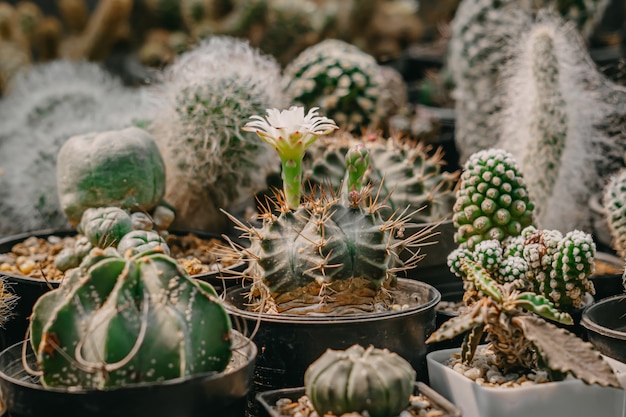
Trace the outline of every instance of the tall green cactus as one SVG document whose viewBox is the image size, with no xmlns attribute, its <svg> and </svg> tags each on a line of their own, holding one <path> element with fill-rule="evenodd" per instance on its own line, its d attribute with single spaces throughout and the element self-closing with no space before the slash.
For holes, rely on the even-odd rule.
<svg viewBox="0 0 626 417">
<path fill-rule="evenodd" d="M 612 247 L 619 254 L 622 259 L 626 258 L 626 168 L 614 174 L 609 180 L 603 190 L 602 204 L 606 212 L 606 220 L 610 229 L 612 237 Z"/>
<path fill-rule="evenodd" d="M 69 387 L 83 389 L 102 389 L 130 385 L 136 383 L 166 380 L 204 372 L 223 371 L 231 356 L 230 319 L 221 305 L 213 288 L 208 284 L 191 279 L 175 260 L 157 251 L 141 253 L 131 258 L 122 258 L 113 250 L 94 249 L 78 268 L 72 270 L 59 288 L 43 295 L 34 306 L 30 324 L 31 344 L 36 355 L 42 382 L 46 387 Z"/>
</svg>

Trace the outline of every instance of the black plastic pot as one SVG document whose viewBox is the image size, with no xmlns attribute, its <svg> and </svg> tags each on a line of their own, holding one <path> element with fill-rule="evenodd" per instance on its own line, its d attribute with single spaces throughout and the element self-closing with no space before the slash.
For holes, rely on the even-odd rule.
<svg viewBox="0 0 626 417">
<path fill-rule="evenodd" d="M 263 406 L 263 412 L 260 413 L 259 417 L 282 417 L 275 407 L 278 400 L 286 398 L 296 403 L 299 398 L 306 394 L 303 386 L 297 388 L 289 388 L 264 392 L 257 395 L 257 401 Z M 462 413 L 461 410 L 427 385 L 422 382 L 416 382 L 414 393 L 423 395 L 428 399 L 432 407 L 440 410 L 444 413 L 435 415 L 439 417 L 461 417 Z"/>
<path fill-rule="evenodd" d="M 247 300 L 244 296 L 250 288 L 229 288 L 225 293 L 225 308 L 236 322 L 241 321 L 250 331 L 259 323 L 258 330 L 252 338 L 259 349 L 259 355 L 255 369 L 253 390 L 259 392 L 290 387 L 302 386 L 304 373 L 307 367 L 324 353 L 327 348 L 342 350 L 356 344 L 364 346 L 372 345 L 379 348 L 387 348 L 405 358 L 417 370 L 419 380 L 427 380 L 425 358 L 427 351 L 425 340 L 435 327 L 435 307 L 440 299 L 440 294 L 434 287 L 421 282 L 405 279 L 399 279 L 399 289 L 409 297 L 418 300 L 417 304 L 403 311 L 339 316 L 309 316 L 262 314 L 250 311 L 246 308 Z M 248 415 L 256 415 L 258 408 L 254 396 L 250 396 Z"/>
<path fill-rule="evenodd" d="M 22 362 L 22 342 L 12 346 L 0 353 L 0 387 L 1 397 L 9 417 L 30 417 L 53 416 L 76 417 L 136 417 L 140 416 L 161 417 L 197 417 L 210 415 L 232 417 L 240 417 L 245 413 L 246 398 L 251 386 L 255 359 L 257 355 L 256 346 L 238 332 L 234 332 L 234 342 L 237 347 L 234 351 L 230 366 L 225 373 L 210 373 L 156 383 L 144 383 L 122 388 L 107 390 L 72 390 L 56 388 L 44 388 L 37 379 L 26 372 Z M 34 370 L 37 366 L 34 354 L 30 351 L 26 357 L 27 362 Z"/>
<path fill-rule="evenodd" d="M 588 340 L 603 354 L 622 362 L 626 362 L 626 295 L 619 295 L 600 300 L 595 303 L 590 305 L 583 311 L 581 325 L 586 329 Z"/>
<path fill-rule="evenodd" d="M 594 296 L 595 300 L 600 300 L 609 297 L 621 294 L 624 290 L 622 279 L 625 261 L 619 257 L 606 252 L 597 251 L 595 256 L 596 262 L 596 272 L 589 278 L 593 283 L 596 292 Z M 614 270 L 611 272 L 601 272 L 601 269 Z"/>
</svg>

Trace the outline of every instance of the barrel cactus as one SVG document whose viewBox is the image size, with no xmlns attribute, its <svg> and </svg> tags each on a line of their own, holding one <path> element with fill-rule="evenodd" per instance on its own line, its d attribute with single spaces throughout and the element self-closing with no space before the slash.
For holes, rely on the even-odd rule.
<svg viewBox="0 0 626 417">
<path fill-rule="evenodd" d="M 456 193 L 456 201 L 454 207 L 453 221 L 456 228 L 455 239 L 461 246 L 471 249 L 480 241 L 493 239 L 502 240 L 509 236 L 516 236 L 520 234 L 523 228 L 532 224 L 534 203 L 531 201 L 522 176 L 513 157 L 506 151 L 491 148 L 487 150 L 477 152 L 471 156 L 465 164 L 461 176 L 460 185 Z"/>
<path fill-rule="evenodd" d="M 393 286 L 398 272 L 415 266 L 420 257 L 416 252 L 404 262 L 400 261 L 399 253 L 407 247 L 415 249 L 419 240 L 425 238 L 421 232 L 405 239 L 401 236 L 407 219 L 405 211 L 385 220 L 381 217 L 379 211 L 384 204 L 370 194 L 370 189 L 362 184 L 362 178 L 351 178 L 352 187 L 341 194 L 331 188 L 320 187 L 302 197 L 302 161 L 306 148 L 321 135 L 329 133 L 337 127 L 331 119 L 317 116 L 317 109 L 311 109 L 305 116 L 303 108 L 295 106 L 288 110 L 269 109 L 267 117 L 254 116 L 245 128 L 256 133 L 275 148 L 282 161 L 283 189 L 275 201 L 267 202 L 267 208 L 261 215 L 262 225 L 257 228 L 246 225 L 231 216 L 250 240 L 250 247 L 242 250 L 250 262 L 245 274 L 253 280 L 252 296 L 258 295 L 262 306 L 269 312 L 293 314 L 324 313 L 333 314 L 348 314 L 389 308 L 389 292 L 381 289 Z M 346 156 L 346 170 L 358 176 L 367 170 L 367 150 L 363 147 L 349 151 Z"/>
<path fill-rule="evenodd" d="M 92 245 L 102 248 L 113 246 L 117 246 L 122 237 L 134 229 L 131 217 L 127 211 L 117 207 L 103 207 L 101 208 L 88 208 L 83 214 L 77 228 L 78 232 L 84 235 L 89 240 Z"/>
<path fill-rule="evenodd" d="M 389 215 L 398 210 L 403 210 L 407 208 L 412 212 L 411 221 L 417 223 L 427 223 L 443 220 L 451 214 L 455 198 L 454 188 L 458 178 L 458 172 L 451 173 L 443 170 L 444 164 L 442 152 L 438 150 L 433 153 L 430 146 L 404 139 L 396 135 L 387 138 L 373 133 L 357 137 L 349 134 L 345 134 L 322 138 L 313 144 L 305 158 L 306 169 L 304 175 L 305 183 L 322 184 L 329 183 L 338 188 L 346 176 L 344 156 L 351 147 L 361 144 L 368 150 L 371 165 L 365 174 L 366 178 L 381 199 L 386 199 L 387 209 L 382 210 L 382 215 Z"/>
<path fill-rule="evenodd" d="M 150 211 L 162 200 L 165 190 L 165 166 L 157 145 L 151 136 L 142 129 L 132 127 L 119 131 L 101 132 L 75 136 L 64 143 L 58 155 L 57 164 L 57 184 L 62 208 L 69 221 L 74 224 L 79 222 L 84 211 L 88 208 L 114 205 L 119 207 L 136 211 Z"/>
<path fill-rule="evenodd" d="M 613 175 L 605 186 L 603 191 L 602 204 L 606 212 L 606 220 L 610 229 L 612 237 L 612 247 L 619 254 L 622 259 L 626 258 L 626 169 L 618 172 Z"/>
<path fill-rule="evenodd" d="M 353 129 L 378 123 L 381 115 L 378 99 L 381 92 L 382 77 L 379 66 L 374 58 L 353 45 L 337 39 L 329 39 L 307 48 L 292 61 L 285 69 L 283 78 L 286 94 L 292 102 L 307 107 L 319 107 L 322 112 L 337 122 L 340 127 Z"/>
<path fill-rule="evenodd" d="M 573 320 L 569 314 L 558 311 L 546 297 L 530 292 L 519 291 L 511 284 L 498 284 L 483 267 L 469 260 L 463 262 L 464 273 L 478 290 L 480 298 L 457 316 L 447 321 L 428 337 L 426 343 L 440 342 L 467 332 L 463 342 L 461 360 L 467 364 L 471 363 L 484 331 L 495 355 L 497 366 L 506 372 L 513 370 L 541 369 L 547 372 L 549 377 L 555 380 L 562 379 L 569 373 L 589 384 L 621 387 L 611 367 L 594 348 L 592 344 L 583 341 L 568 331 L 543 319 L 547 319 L 565 324 L 572 324 Z"/>
<path fill-rule="evenodd" d="M 36 355 L 42 384 L 47 387 L 68 387 L 82 389 L 105 389 L 145 382 L 160 381 L 206 372 L 223 371 L 231 356 L 231 323 L 214 290 L 209 284 L 194 280 L 171 258 L 159 251 L 143 252 L 129 258 L 120 257 L 115 250 L 110 248 L 105 251 L 95 248 L 79 267 L 70 271 L 60 287 L 43 295 L 34 305 L 30 328 L 30 343 Z"/>
<path fill-rule="evenodd" d="M 381 349 L 370 346 L 366 348 L 359 345 L 354 345 L 343 351 L 329 349 L 306 369 L 304 378 L 305 392 L 319 415 L 330 413 L 337 416 L 353 412 L 367 412 L 370 417 L 389 417 L 398 415 L 409 405 L 409 398 L 412 393 L 416 374 L 410 363 L 398 355 L 386 349 Z"/>
</svg>

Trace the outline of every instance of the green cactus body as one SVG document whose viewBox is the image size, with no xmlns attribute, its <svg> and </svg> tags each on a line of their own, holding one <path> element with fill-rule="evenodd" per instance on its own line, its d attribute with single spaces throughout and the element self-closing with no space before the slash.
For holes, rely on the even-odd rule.
<svg viewBox="0 0 626 417">
<path fill-rule="evenodd" d="M 77 224 L 86 208 L 97 207 L 115 206 L 135 211 L 149 211 L 161 201 L 165 191 L 165 168 L 163 160 L 154 140 L 147 132 L 134 127 L 122 130 L 87 134 L 72 137 L 60 148 L 57 161 L 57 184 L 62 209 L 71 224 Z"/>
<path fill-rule="evenodd" d="M 606 212 L 606 221 L 609 226 L 612 237 L 612 247 L 619 254 L 622 259 L 626 258 L 626 168 L 613 175 L 603 189 L 602 204 Z"/>
<path fill-rule="evenodd" d="M 165 240 L 156 231 L 134 230 L 124 235 L 119 242 L 117 246 L 117 251 L 124 256 L 133 256 L 148 251 L 159 250 L 168 255 L 170 254 L 170 251 Z"/>
<path fill-rule="evenodd" d="M 402 211 L 408 207 L 408 213 L 412 213 L 411 220 L 416 223 L 426 223 L 440 221 L 451 214 L 455 197 L 454 189 L 459 174 L 443 171 L 443 162 L 441 152 L 429 154 L 430 148 L 424 145 L 402 140 L 395 136 L 387 139 L 377 135 L 368 135 L 359 140 L 349 135 L 331 137 L 322 137 L 310 147 L 304 163 L 307 168 L 304 175 L 306 183 L 310 181 L 317 184 L 330 184 L 336 188 L 344 181 L 347 174 L 344 156 L 351 147 L 361 145 L 369 151 L 370 167 L 365 174 L 366 182 L 369 182 L 381 200 L 386 199 L 387 208 L 381 211 L 382 216 L 387 216 L 397 210 Z"/>
<path fill-rule="evenodd" d="M 31 342 L 42 374 L 41 381 L 45 386 L 93 389 L 104 389 L 142 382 L 159 381 L 212 371 L 223 371 L 230 358 L 230 321 L 211 286 L 191 279 L 170 257 L 158 252 L 142 253 L 130 259 L 120 257 L 113 251 L 94 250 L 79 268 L 74 269 L 59 288 L 44 295 L 35 304 L 30 326 Z"/>
<path fill-rule="evenodd" d="M 84 211 L 79 224 L 77 228 L 78 232 L 83 234 L 93 246 L 104 248 L 111 246 L 116 246 L 125 235 L 133 230 L 132 220 L 130 215 L 124 210 L 117 207 L 102 207 L 100 208 L 89 208 Z"/>
<path fill-rule="evenodd" d="M 344 351 L 328 350 L 307 368 L 304 378 L 306 394 L 319 415 L 333 414 L 338 416 L 353 412 L 360 413 L 367 412 L 370 417 L 390 417 L 399 415 L 408 405 L 413 389 L 416 372 L 406 360 L 386 349 L 379 349 L 371 346 L 366 349 L 358 345 L 354 345 Z"/>
<path fill-rule="evenodd" d="M 284 83 L 287 96 L 294 102 L 307 107 L 319 107 L 321 112 L 333 119 L 341 127 L 353 129 L 378 123 L 381 115 L 378 100 L 381 90 L 382 78 L 378 64 L 374 58 L 352 45 L 336 39 L 329 39 L 307 48 L 286 67 L 284 73 Z"/>
<path fill-rule="evenodd" d="M 530 199 L 522 177 L 515 162 L 510 154 L 497 148 L 474 153 L 466 163 L 461 178 L 460 186 L 456 193 L 456 201 L 454 207 L 453 221 L 456 228 L 455 239 L 461 246 L 465 246 L 471 249 L 478 243 L 484 240 L 493 239 L 503 241 L 506 237 L 519 235 L 524 227 L 532 225 L 534 204 Z"/>
</svg>

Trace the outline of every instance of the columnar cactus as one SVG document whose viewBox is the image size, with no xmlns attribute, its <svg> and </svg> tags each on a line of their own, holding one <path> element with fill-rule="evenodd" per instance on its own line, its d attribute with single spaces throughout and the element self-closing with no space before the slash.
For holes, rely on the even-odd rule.
<svg viewBox="0 0 626 417">
<path fill-rule="evenodd" d="M 113 250 L 94 249 L 81 265 L 70 272 L 60 287 L 43 295 L 34 305 L 30 328 L 30 342 L 36 355 L 43 385 L 47 387 L 68 387 L 82 389 L 102 389 L 182 377 L 204 372 L 223 371 L 231 356 L 231 323 L 214 290 L 209 284 L 191 279 L 175 260 L 157 251 L 140 253 L 130 258 L 122 258 Z"/>
<path fill-rule="evenodd" d="M 612 238 L 612 246 L 622 259 L 626 258 L 626 168 L 614 174 L 605 186 L 603 191 L 602 204 L 606 212 L 606 220 L 611 232 Z"/>
<path fill-rule="evenodd" d="M 225 37 L 213 37 L 193 50 L 181 55 L 171 67 L 167 69 L 163 83 L 154 88 L 156 106 L 152 111 L 148 128 L 155 138 L 164 157 L 167 173 L 166 200 L 172 204 L 178 213 L 176 226 L 180 228 L 220 232 L 228 225 L 219 208 L 233 211 L 254 206 L 253 193 L 267 188 L 266 176 L 278 172 L 276 156 L 267 145 L 258 141 L 253 134 L 241 130 L 245 119 L 270 107 L 282 105 L 283 95 L 280 86 L 280 68 L 272 58 L 261 54 L 243 41 Z"/>
<path fill-rule="evenodd" d="M 570 373 L 589 384 L 621 387 L 610 365 L 604 361 L 590 343 L 584 342 L 568 331 L 542 319 L 543 318 L 570 325 L 573 321 L 569 314 L 560 312 L 544 297 L 530 292 L 519 292 L 510 284 L 501 285 L 492 279 L 488 271 L 472 261 L 466 260 L 462 265 L 464 272 L 480 293 L 480 298 L 457 316 L 447 321 L 428 338 L 426 344 L 446 340 L 467 332 L 463 344 L 461 360 L 470 365 L 483 332 L 487 332 L 487 339 L 496 355 L 497 364 L 505 371 L 524 369 L 544 369 L 552 378 L 559 379 Z"/>
<path fill-rule="evenodd" d="M 306 369 L 304 378 L 305 392 L 319 415 L 331 414 L 338 416 L 353 412 L 367 412 L 370 417 L 387 417 L 399 415 L 409 405 L 409 398 L 413 391 L 416 372 L 407 361 L 400 356 L 386 349 L 379 349 L 372 346 L 365 348 L 359 345 L 354 345 L 343 351 L 329 349 Z"/>
<path fill-rule="evenodd" d="M 499 149 L 491 149 L 477 152 L 471 156 L 464 166 L 459 187 L 456 193 L 456 201 L 454 207 L 453 221 L 456 228 L 455 239 L 460 246 L 471 249 L 481 241 L 493 239 L 501 241 L 509 236 L 518 236 L 523 228 L 532 224 L 534 204 L 530 198 L 523 179 L 515 161 L 509 153 Z"/>
<path fill-rule="evenodd" d="M 309 107 L 319 107 L 322 112 L 336 121 L 340 127 L 355 129 L 377 123 L 381 117 L 378 100 L 381 90 L 382 77 L 376 60 L 355 46 L 336 39 L 329 39 L 307 48 L 286 67 L 284 73 L 284 84 L 287 95 L 292 102 Z"/>
<path fill-rule="evenodd" d="M 412 221 L 416 223 L 425 223 L 443 220 L 451 214 L 455 198 L 454 190 L 459 174 L 444 171 L 441 151 L 431 152 L 430 146 L 393 136 L 386 138 L 377 134 L 366 134 L 361 137 L 345 134 L 322 138 L 312 145 L 305 159 L 306 170 L 304 174 L 305 183 L 325 184 L 329 183 L 337 188 L 347 176 L 343 156 L 353 145 L 362 144 L 369 152 L 370 164 L 365 176 L 381 199 L 385 199 L 388 206 L 382 213 L 388 215 L 398 210 L 405 210 L 408 206 Z"/>
</svg>

